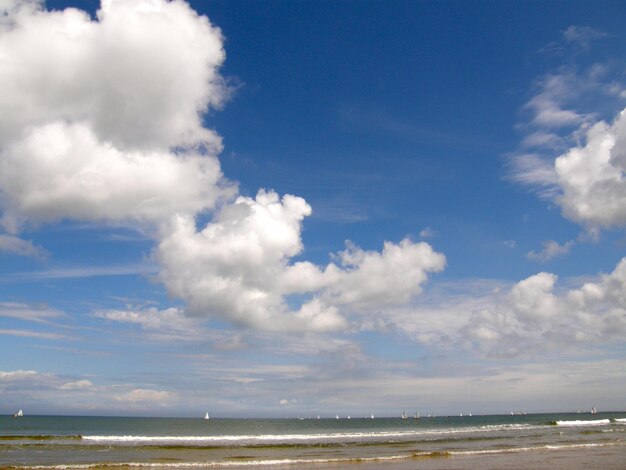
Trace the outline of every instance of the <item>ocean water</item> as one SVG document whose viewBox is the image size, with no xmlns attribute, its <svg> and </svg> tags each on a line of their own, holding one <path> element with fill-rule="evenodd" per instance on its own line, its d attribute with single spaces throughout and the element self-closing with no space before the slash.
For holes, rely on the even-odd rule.
<svg viewBox="0 0 626 470">
<path fill-rule="evenodd" d="M 394 418 L 310 419 L 197 419 L 45 416 L 0 417 L 0 468 L 116 468 L 145 467 L 168 468 L 244 468 L 263 466 L 267 468 L 338 467 L 363 463 L 383 463 L 501 454 L 566 452 L 594 448 L 616 449 L 623 454 L 626 469 L 626 412 L 593 414 L 547 414 L 449 417 L 423 417 L 418 420 Z"/>
</svg>

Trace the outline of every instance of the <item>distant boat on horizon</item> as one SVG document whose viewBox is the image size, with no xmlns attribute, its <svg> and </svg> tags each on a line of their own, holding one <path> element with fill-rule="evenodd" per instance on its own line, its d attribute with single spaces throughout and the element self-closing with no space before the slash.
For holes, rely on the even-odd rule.
<svg viewBox="0 0 626 470">
<path fill-rule="evenodd" d="M 210 418 L 209 414 L 207 413 L 209 412 L 205 413 L 204 419 L 207 420 L 211 419 Z"/>
<path fill-rule="evenodd" d="M 419 413 L 416 411 L 414 414 L 413 419 L 417 420 L 418 419 L 420 418 Z"/>
<path fill-rule="evenodd" d="M 14 415 L 15 418 L 19 417 L 23 417 L 24 416 L 23 414 L 23 410 L 21 409 L 19 409 Z"/>
<path fill-rule="evenodd" d="M 597 414 L 597 409 L 594 407 L 592 407 L 590 413 L 593 414 Z"/>
<path fill-rule="evenodd" d="M 406 419 L 408 418 L 406 413 L 403 411 L 401 415 L 401 419 L 405 420 Z"/>
</svg>

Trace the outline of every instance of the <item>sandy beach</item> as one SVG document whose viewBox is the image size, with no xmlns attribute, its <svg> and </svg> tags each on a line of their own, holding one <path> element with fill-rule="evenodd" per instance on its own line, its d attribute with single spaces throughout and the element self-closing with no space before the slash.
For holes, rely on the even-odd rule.
<svg viewBox="0 0 626 470">
<path fill-rule="evenodd" d="M 382 468 L 393 470 L 541 470 L 587 470 L 591 469 L 614 470 L 624 470 L 626 466 L 626 444 L 607 447 L 593 447 L 565 450 L 514 452 L 462 456 L 414 458 L 415 459 L 364 462 L 344 463 L 335 465 L 331 464 L 304 466 L 298 465 L 298 469 L 355 470 L 370 470 Z"/>
</svg>

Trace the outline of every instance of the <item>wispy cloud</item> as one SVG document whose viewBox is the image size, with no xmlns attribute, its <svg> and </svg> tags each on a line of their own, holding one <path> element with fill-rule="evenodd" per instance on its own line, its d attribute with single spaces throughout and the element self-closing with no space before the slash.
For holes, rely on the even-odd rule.
<svg viewBox="0 0 626 470">
<path fill-rule="evenodd" d="M 5 252 L 15 254 L 21 256 L 31 257 L 39 260 L 44 261 L 48 258 L 49 254 L 44 248 L 37 246 L 30 241 L 21 239 L 21 238 L 12 235 L 0 234 L 0 252 Z"/>
<path fill-rule="evenodd" d="M 590 51 L 594 42 L 604 39 L 612 37 L 613 35 L 588 26 L 571 25 L 562 32 L 562 36 L 559 40 L 550 42 L 541 48 L 538 52 L 558 56 L 565 56 L 568 54 L 576 54 L 588 52 Z"/>
<path fill-rule="evenodd" d="M 141 409 L 146 409 L 146 405 L 160 405 L 162 406 L 174 400 L 176 396 L 176 394 L 169 391 L 146 389 L 134 389 L 130 391 L 113 395 L 113 398 L 117 401 L 126 403 L 130 403 L 132 408 L 133 406 L 140 405 Z"/>
<path fill-rule="evenodd" d="M 56 309 L 47 306 L 35 305 L 31 305 L 14 302 L 0 302 L 0 317 L 6 317 L 29 321 L 36 322 L 46 322 L 52 319 L 56 319 L 66 317 L 65 313 Z"/>
<path fill-rule="evenodd" d="M 579 26 L 573 25 L 564 30 L 563 36 L 566 42 L 575 44 L 585 50 L 589 50 L 592 42 L 609 37 L 609 34 L 605 32 L 586 26 Z"/>
<path fill-rule="evenodd" d="M 421 238 L 431 238 L 436 236 L 437 234 L 437 232 L 433 229 L 431 227 L 427 227 L 423 229 L 422 229 L 419 234 Z"/>
<path fill-rule="evenodd" d="M 131 307 L 123 310 L 101 310 L 93 313 L 94 317 L 113 322 L 130 325 L 137 325 L 142 329 L 149 340 L 162 342 L 181 341 L 207 341 L 207 333 L 202 320 L 184 315 L 184 310 L 177 308 L 171 308 L 160 310 L 154 307 L 145 308 L 141 306 Z"/>
<path fill-rule="evenodd" d="M 29 337 L 42 339 L 57 340 L 66 339 L 66 336 L 54 333 L 41 332 L 29 330 L 13 329 L 0 329 L 0 335 L 16 336 L 21 337 Z"/>
<path fill-rule="evenodd" d="M 526 256 L 529 259 L 540 262 L 546 262 L 556 257 L 565 255 L 569 253 L 571 249 L 576 243 L 575 241 L 571 240 L 562 245 L 553 240 L 549 240 L 542 242 L 543 247 L 541 251 L 537 252 L 533 251 L 528 252 Z"/>
<path fill-rule="evenodd" d="M 71 267 L 18 273 L 14 273 L 1 277 L 0 280 L 5 282 L 25 280 L 32 281 L 55 279 L 60 279 L 83 278 L 105 276 L 117 276 L 148 275 L 155 274 L 159 271 L 155 265 L 149 264 L 131 264 L 127 265 L 99 266 Z"/>
</svg>

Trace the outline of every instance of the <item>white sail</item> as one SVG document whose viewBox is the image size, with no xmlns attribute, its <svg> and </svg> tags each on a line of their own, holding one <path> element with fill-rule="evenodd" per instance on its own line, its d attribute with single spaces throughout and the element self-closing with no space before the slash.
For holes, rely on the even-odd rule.
<svg viewBox="0 0 626 470">
<path fill-rule="evenodd" d="M 20 409 L 14 414 L 14 417 L 22 417 L 23 415 L 23 411 L 24 410 Z"/>
<path fill-rule="evenodd" d="M 205 414 L 204 419 L 206 420 L 210 419 L 208 412 L 206 413 Z"/>
</svg>

